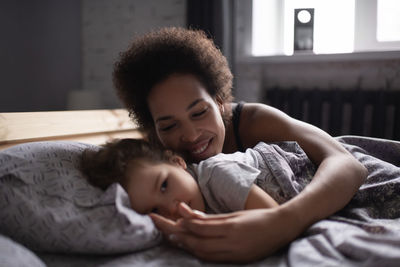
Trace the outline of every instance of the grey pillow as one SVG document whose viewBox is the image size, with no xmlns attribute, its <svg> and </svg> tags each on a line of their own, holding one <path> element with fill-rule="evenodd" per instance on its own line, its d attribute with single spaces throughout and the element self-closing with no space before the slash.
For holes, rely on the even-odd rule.
<svg viewBox="0 0 400 267">
<path fill-rule="evenodd" d="M 99 189 L 90 185 L 79 170 L 79 160 L 84 149 L 97 149 L 97 146 L 75 142 L 59 141 L 24 143 L 0 152 L 0 233 L 9 237 L 35 251 L 52 252 L 97 253 L 105 254 L 131 252 L 151 247 L 159 243 L 161 236 L 148 216 L 141 215 L 135 212 L 130 208 L 128 196 L 121 186 L 115 184 L 105 191 Z"/>
</svg>

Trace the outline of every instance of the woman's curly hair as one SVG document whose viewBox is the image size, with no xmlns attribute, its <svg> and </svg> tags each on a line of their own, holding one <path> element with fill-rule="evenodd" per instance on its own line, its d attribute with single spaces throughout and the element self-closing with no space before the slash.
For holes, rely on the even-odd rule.
<svg viewBox="0 0 400 267">
<path fill-rule="evenodd" d="M 196 76 L 203 84 L 212 97 L 224 103 L 232 101 L 232 81 L 233 77 L 226 59 L 221 52 L 215 45 L 212 40 L 208 39 L 203 31 L 182 28 L 170 27 L 161 29 L 149 33 L 138 38 L 133 42 L 127 51 L 121 53 L 118 61 L 114 64 L 113 79 L 114 85 L 118 95 L 128 110 L 132 119 L 136 120 L 141 130 L 150 135 L 154 135 L 155 132 L 153 120 L 147 104 L 147 98 L 152 88 L 157 84 L 168 78 L 171 74 L 191 74 Z"/>
<path fill-rule="evenodd" d="M 118 183 L 123 184 L 125 178 L 128 165 L 135 160 L 147 160 L 153 163 L 160 163 L 169 162 L 170 157 L 174 155 L 171 151 L 161 149 L 156 147 L 152 147 L 149 143 L 142 139 L 130 139 L 117 139 L 104 145 L 98 150 L 87 149 L 83 151 L 80 164 L 81 170 L 86 176 L 90 184 L 91 184 L 104 190 L 114 183 Z"/>
</svg>

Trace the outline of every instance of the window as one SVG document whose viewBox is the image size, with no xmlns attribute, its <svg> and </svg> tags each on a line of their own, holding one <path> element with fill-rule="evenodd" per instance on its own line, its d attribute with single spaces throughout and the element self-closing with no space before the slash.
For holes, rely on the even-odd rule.
<svg viewBox="0 0 400 267">
<path fill-rule="evenodd" d="M 391 50 L 400 50 L 400 5 L 400 1 L 395 0 L 279 0 L 253 0 L 252 13 L 252 42 L 251 55 L 256 56 L 293 55 L 294 49 L 294 10 L 300 8 L 314 8 L 313 48 L 312 53 L 317 54 L 328 54 Z"/>
<path fill-rule="evenodd" d="M 377 39 L 379 42 L 396 41 L 400 41 L 400 0 L 378 0 L 377 13 Z"/>
</svg>

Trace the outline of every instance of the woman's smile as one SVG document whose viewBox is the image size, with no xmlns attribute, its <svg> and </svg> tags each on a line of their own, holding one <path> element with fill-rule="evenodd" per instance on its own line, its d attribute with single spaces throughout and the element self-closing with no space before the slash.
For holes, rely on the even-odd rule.
<svg viewBox="0 0 400 267">
<path fill-rule="evenodd" d="M 212 140 L 212 138 L 200 142 L 195 145 L 194 146 L 190 148 L 190 153 L 194 156 L 200 156 L 209 146 Z"/>
</svg>

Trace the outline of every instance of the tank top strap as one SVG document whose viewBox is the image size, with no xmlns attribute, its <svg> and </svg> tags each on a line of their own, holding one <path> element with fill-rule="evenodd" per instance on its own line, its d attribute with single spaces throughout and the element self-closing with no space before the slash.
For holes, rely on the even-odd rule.
<svg viewBox="0 0 400 267">
<path fill-rule="evenodd" d="M 239 131 L 240 115 L 245 102 L 241 101 L 232 109 L 232 116 L 233 130 L 237 147 L 238 151 L 244 152 L 244 148 L 240 137 Z"/>
</svg>

